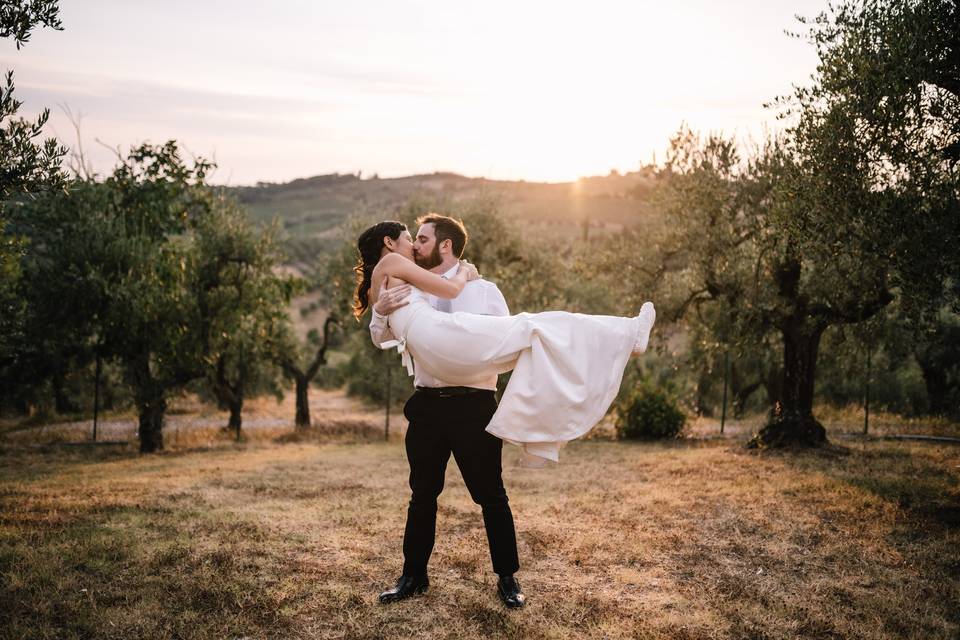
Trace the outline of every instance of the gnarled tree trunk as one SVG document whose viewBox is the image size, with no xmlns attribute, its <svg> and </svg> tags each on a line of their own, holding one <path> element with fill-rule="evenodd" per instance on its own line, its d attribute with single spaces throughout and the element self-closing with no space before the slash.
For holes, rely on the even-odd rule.
<svg viewBox="0 0 960 640">
<path fill-rule="evenodd" d="M 315 353 L 312 360 L 305 370 L 300 368 L 296 362 L 288 355 L 284 355 L 279 359 L 279 363 L 288 375 L 295 380 L 296 390 L 296 410 L 295 423 L 297 428 L 307 428 L 311 426 L 308 393 L 310 383 L 317 374 L 321 366 L 326 364 L 326 353 L 329 342 L 330 332 L 337 321 L 334 316 L 329 316 L 324 323 L 323 342 Z"/>
<path fill-rule="evenodd" d="M 306 428 L 311 426 L 309 407 L 308 389 L 310 380 L 304 375 L 295 375 L 296 393 L 296 410 L 295 423 L 298 428 Z"/>
<path fill-rule="evenodd" d="M 242 426 L 242 411 L 244 399 L 242 395 L 239 395 L 236 399 L 232 400 L 229 404 L 230 415 L 228 425 L 228 429 L 234 431 L 238 440 L 239 440 Z"/>
<path fill-rule="evenodd" d="M 152 453 L 163 449 L 163 437 L 162 432 L 167 404 L 162 389 L 157 384 L 143 389 L 136 389 L 136 403 L 138 408 L 139 418 L 138 434 L 140 441 L 140 453 Z"/>
<path fill-rule="evenodd" d="M 167 405 L 166 398 L 167 387 L 162 381 L 155 378 L 151 370 L 149 353 L 145 351 L 131 357 L 126 364 L 126 372 L 128 380 L 133 390 L 135 403 L 137 407 L 139 416 L 138 434 L 141 453 L 152 453 L 164 449 L 162 429 L 163 429 Z"/>
<path fill-rule="evenodd" d="M 787 319 L 781 327 L 784 346 L 784 365 L 780 397 L 768 422 L 751 441 L 750 446 L 771 446 L 775 447 L 792 445 L 813 446 L 827 442 L 825 429 L 813 415 L 815 372 L 820 340 L 826 325 L 801 317 L 797 314 Z"/>
<path fill-rule="evenodd" d="M 245 375 L 243 358 L 240 362 L 240 369 L 237 381 L 231 382 L 228 378 L 226 368 L 226 358 L 222 355 L 218 360 L 214 387 L 218 402 L 220 408 L 229 410 L 230 414 L 227 429 L 234 432 L 237 440 L 241 439 L 242 417 L 242 412 L 245 396 Z"/>
</svg>

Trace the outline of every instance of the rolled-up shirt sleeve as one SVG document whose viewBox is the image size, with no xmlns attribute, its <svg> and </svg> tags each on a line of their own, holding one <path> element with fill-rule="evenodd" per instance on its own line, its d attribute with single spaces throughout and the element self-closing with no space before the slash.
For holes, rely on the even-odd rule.
<svg viewBox="0 0 960 640">
<path fill-rule="evenodd" d="M 372 342 L 379 348 L 382 348 L 381 344 L 396 339 L 389 326 L 388 318 L 377 313 L 371 308 L 372 315 L 369 327 Z"/>
</svg>

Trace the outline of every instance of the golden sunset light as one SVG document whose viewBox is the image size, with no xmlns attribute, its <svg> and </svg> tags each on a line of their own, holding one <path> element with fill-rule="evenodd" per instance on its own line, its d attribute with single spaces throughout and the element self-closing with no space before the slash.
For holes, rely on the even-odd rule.
<svg viewBox="0 0 960 640">
<path fill-rule="evenodd" d="M 0 237 L 0 640 L 103 638 L 113 640 L 741 640 L 960 639 L 960 105 L 960 0 L 486 0 L 275 0 L 0 0 Z"/>
<path fill-rule="evenodd" d="M 819 2 L 678 2 L 519 3 L 377 2 L 358 5 L 308 2 L 255 3 L 174 1 L 161 5 L 99 0 L 63 6 L 71 30 L 39 32 L 17 57 L 17 81 L 28 112 L 52 106 L 50 129 L 72 144 L 76 134 L 61 106 L 82 117 L 84 148 L 97 169 L 109 167 L 114 154 L 96 142 L 125 148 L 143 138 L 158 141 L 176 138 L 196 154 L 217 158 L 217 179 L 231 185 L 283 180 L 323 173 L 360 171 L 385 177 L 445 171 L 490 178 L 565 181 L 581 176 L 633 170 L 662 150 L 682 122 L 702 131 L 723 131 L 746 138 L 762 137 L 765 127 L 776 127 L 775 115 L 761 104 L 805 79 L 815 61 L 807 44 L 782 34 L 795 25 L 794 14 L 812 15 L 821 9 Z M 14 45 L 4 42 L 1 61 L 12 59 Z"/>
</svg>

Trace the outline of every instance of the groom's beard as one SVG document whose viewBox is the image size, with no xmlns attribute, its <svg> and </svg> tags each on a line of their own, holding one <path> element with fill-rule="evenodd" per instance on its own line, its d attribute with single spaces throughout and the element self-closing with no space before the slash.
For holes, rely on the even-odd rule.
<svg viewBox="0 0 960 640">
<path fill-rule="evenodd" d="M 415 263 L 422 268 L 429 270 L 438 266 L 443 262 L 439 250 L 439 244 L 436 243 L 433 250 L 428 256 L 424 256 L 418 253 L 415 253 Z"/>
</svg>

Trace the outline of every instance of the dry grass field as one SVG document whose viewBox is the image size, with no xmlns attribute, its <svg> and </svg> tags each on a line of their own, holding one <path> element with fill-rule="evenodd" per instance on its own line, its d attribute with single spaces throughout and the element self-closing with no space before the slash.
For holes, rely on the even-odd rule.
<svg viewBox="0 0 960 640">
<path fill-rule="evenodd" d="M 36 446 L 9 433 L 0 444 L 0 638 L 957 638 L 960 630 L 960 446 L 873 440 L 838 440 L 839 446 L 815 452 L 750 453 L 735 439 L 694 438 L 667 444 L 620 443 L 600 440 L 576 442 L 564 450 L 560 466 L 544 470 L 518 469 L 516 450 L 505 449 L 505 478 L 517 525 L 522 569 L 518 574 L 530 602 L 524 610 L 508 611 L 497 601 L 481 517 L 451 461 L 439 512 L 437 545 L 431 563 L 431 590 L 425 595 L 384 608 L 375 595 L 399 575 L 406 500 L 406 462 L 399 434 L 385 443 L 371 416 L 345 402 L 318 418 L 319 427 L 306 437 L 271 431 L 266 421 L 242 444 L 214 437 L 201 441 L 181 440 L 162 455 L 142 457 L 125 447 Z"/>
</svg>

